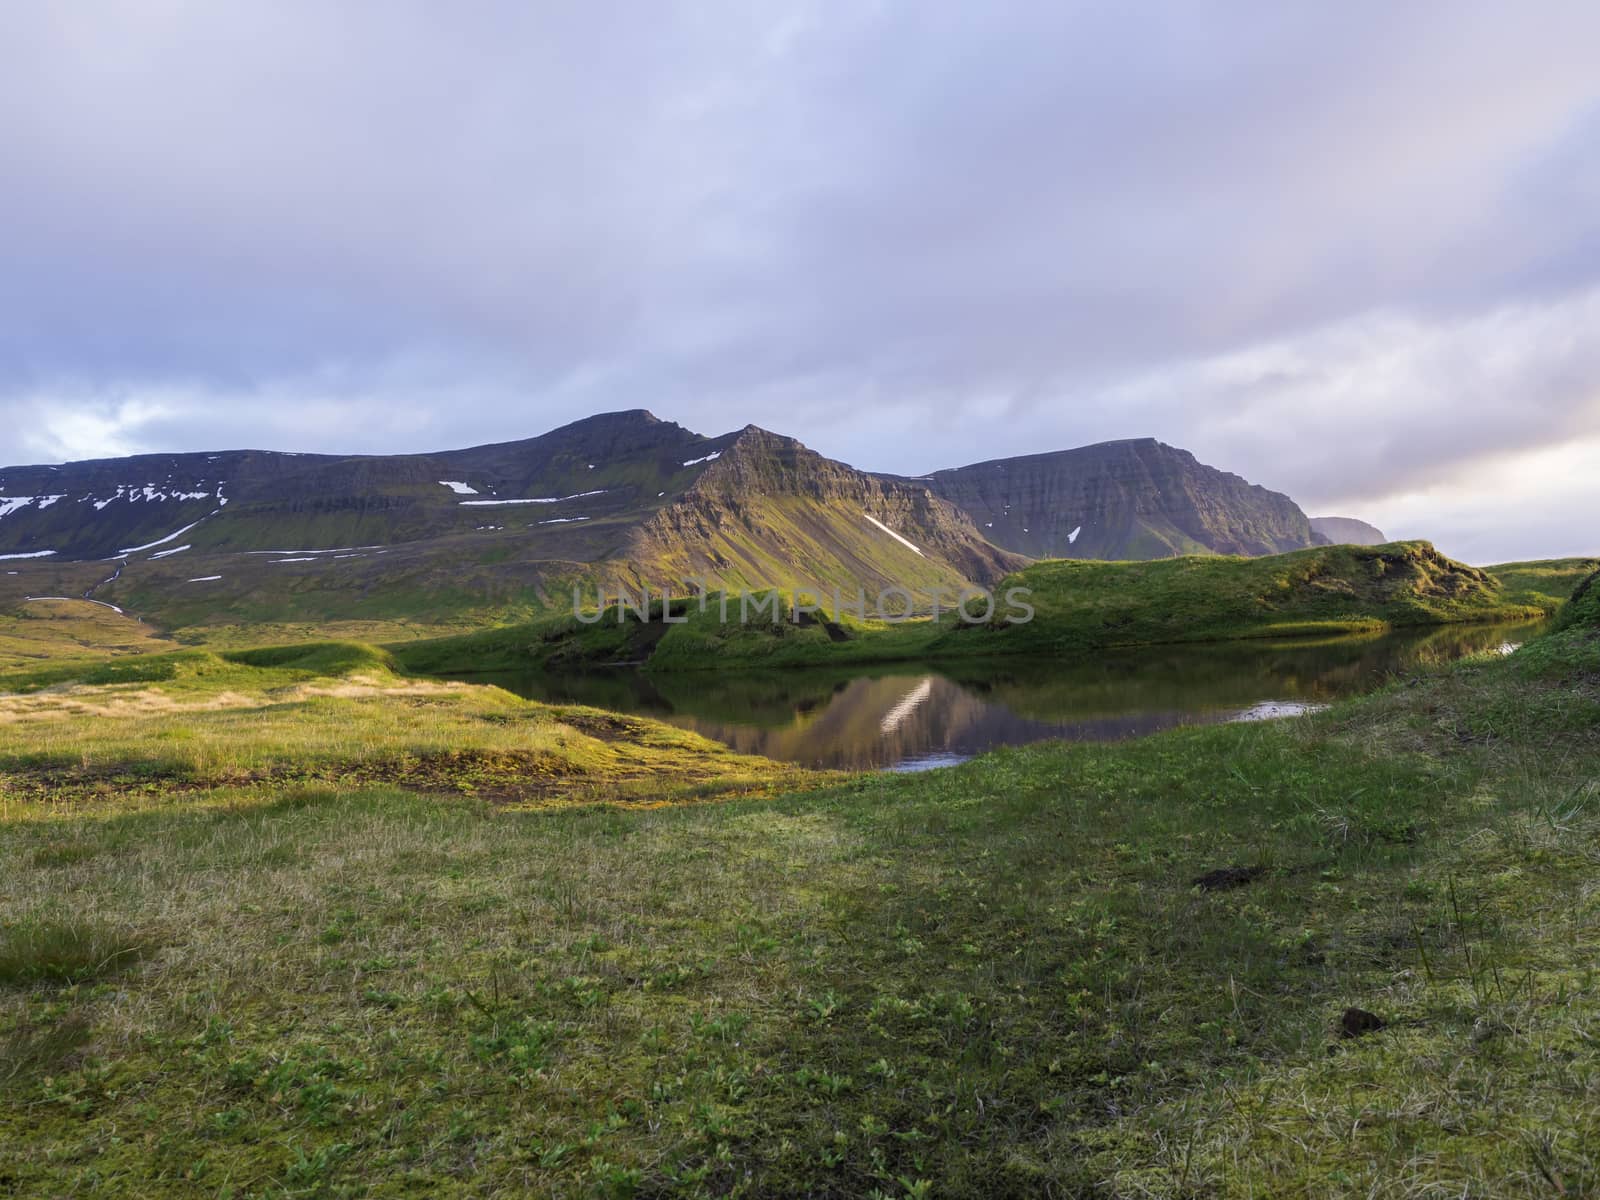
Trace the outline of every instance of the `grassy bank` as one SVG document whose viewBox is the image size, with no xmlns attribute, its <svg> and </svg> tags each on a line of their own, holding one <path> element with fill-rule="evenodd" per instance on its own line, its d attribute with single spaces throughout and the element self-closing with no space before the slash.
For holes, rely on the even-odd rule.
<svg viewBox="0 0 1600 1200">
<path fill-rule="evenodd" d="M 394 785 L 408 792 L 473 796 L 504 804 L 573 803 L 597 797 L 647 804 L 753 790 L 800 777 L 785 767 L 733 754 L 720 745 L 661 724 L 579 707 L 532 704 L 497 689 L 402 678 L 385 651 L 350 642 L 220 653 L 192 650 L 85 664 L 72 662 L 0 678 L 0 743 L 0 817 L 14 818 L 108 804 L 122 808 L 176 799 L 231 803 L 240 796 L 298 786 Z"/>
<path fill-rule="evenodd" d="M 1524 589 L 1514 594 L 1488 573 L 1446 559 L 1425 543 L 1401 543 L 1379 547 L 1327 547 L 1256 559 L 1203 556 L 1140 562 L 1050 561 L 1035 564 L 998 584 L 993 619 L 976 625 L 950 615 L 896 624 L 843 613 L 840 619 L 742 621 L 739 599 L 731 601 L 725 621 L 718 596 L 705 606 L 678 601 L 671 614 L 682 623 L 665 622 L 659 601 L 647 620 L 613 607 L 593 625 L 568 617 L 393 647 L 410 670 L 445 673 L 645 662 L 653 670 L 721 669 L 733 665 L 758 668 L 888 662 L 907 659 L 1020 654 L 1068 657 L 1107 648 L 1258 638 L 1317 637 L 1425 625 L 1534 619 L 1556 610 L 1561 599 Z M 1007 593 L 1021 588 L 1034 611 L 1031 621 L 1011 623 Z M 985 606 L 974 600 L 968 612 L 981 616 Z M 792 612 L 792 597 L 784 596 L 782 607 Z"/>
<path fill-rule="evenodd" d="M 1184 731 L 1117 746 L 1041 746 L 918 777 L 860 777 L 733 805 L 519 812 L 386 779 L 241 780 L 190 793 L 125 787 L 22 803 L 0 829 L 0 1040 L 0 1185 L 19 1194 L 749 1196 L 1582 1196 L 1600 1189 L 1600 1007 L 1593 981 L 1600 936 L 1600 587 L 1575 604 L 1567 628 L 1504 660 L 1465 662 L 1309 719 Z M 96 716 L 146 733 L 87 746 L 90 766 L 138 763 L 157 745 L 197 772 L 254 722 L 330 702 L 332 726 L 369 720 L 368 697 L 310 695 L 305 662 L 223 662 L 220 673 L 278 672 L 249 719 L 214 739 L 227 712 Z M 452 705 L 450 739 L 531 734 L 562 714 L 455 691 L 387 696 L 382 708 L 424 713 Z M 41 741 L 53 724 L 90 718 L 12 715 L 5 786 L 70 753 Z M 642 723 L 611 750 L 635 762 L 655 734 Z M 338 675 L 338 687 L 385 666 L 380 659 Z"/>
</svg>

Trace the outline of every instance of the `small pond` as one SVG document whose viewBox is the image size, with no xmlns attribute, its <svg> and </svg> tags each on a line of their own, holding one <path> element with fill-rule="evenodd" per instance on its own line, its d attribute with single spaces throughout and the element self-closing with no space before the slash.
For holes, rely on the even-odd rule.
<svg viewBox="0 0 1600 1200">
<path fill-rule="evenodd" d="M 597 671 L 580 674 L 500 673 L 459 676 L 545 702 L 582 704 L 658 718 L 754 754 L 815 767 L 912 770 L 955 764 L 990 749 L 1045 740 L 1108 741 L 1140 736 L 1176 726 L 1280 718 L 1371 690 L 1420 666 L 1511 648 L 1537 631 L 1538 625 L 1482 626 L 1445 627 L 1308 643 L 1244 642 L 1107 652 L 1088 661 L 1040 662 L 1023 659 L 965 660 L 766 673 L 704 672 L 665 674 L 633 670 Z"/>
</svg>

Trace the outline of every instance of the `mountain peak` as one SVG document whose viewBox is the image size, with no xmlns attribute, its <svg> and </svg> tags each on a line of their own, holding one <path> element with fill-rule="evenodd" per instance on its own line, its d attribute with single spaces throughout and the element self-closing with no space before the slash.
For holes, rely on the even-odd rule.
<svg viewBox="0 0 1600 1200">
<path fill-rule="evenodd" d="M 602 428 L 612 429 L 640 427 L 646 428 L 671 423 L 665 422 L 648 409 L 637 408 L 599 413 L 581 418 L 552 430 L 550 434 L 558 434 L 568 431 Z"/>
</svg>

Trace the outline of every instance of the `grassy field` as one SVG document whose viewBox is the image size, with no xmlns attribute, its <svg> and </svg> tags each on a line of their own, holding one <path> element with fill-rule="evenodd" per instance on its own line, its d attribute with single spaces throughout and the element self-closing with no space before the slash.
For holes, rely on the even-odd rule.
<svg viewBox="0 0 1600 1200">
<path fill-rule="evenodd" d="M 1039 746 L 920 776 L 801 777 L 652 724 L 397 677 L 385 652 L 338 646 L 252 655 L 172 654 L 144 677 L 48 687 L 3 699 L 0 963 L 0 1191 L 19 1195 L 342 1196 L 1581 1196 L 1600 1192 L 1600 892 L 1600 586 L 1571 606 L 1564 628 L 1506 659 L 1465 661 L 1305 720 L 1182 731 L 1115 746 Z M 473 750 L 569 762 L 568 777 L 521 797 L 484 786 Z M 657 806 L 743 773 L 731 803 Z M 467 786 L 433 756 L 457 752 Z"/>
<path fill-rule="evenodd" d="M 1523 588 L 1514 594 L 1493 576 L 1442 557 L 1426 543 L 1402 543 L 1379 547 L 1326 547 L 1255 559 L 1201 556 L 1140 562 L 1050 561 L 1035 564 L 997 584 L 993 620 L 969 625 L 951 615 L 896 624 L 847 614 L 839 621 L 740 620 L 740 599 L 729 601 L 730 621 L 722 618 L 720 596 L 711 597 L 704 612 L 697 603 L 675 601 L 672 614 L 684 624 L 663 623 L 659 600 L 647 621 L 613 608 L 596 624 L 584 624 L 569 614 L 537 622 L 393 647 L 407 668 L 432 673 L 560 667 L 646 661 L 651 670 L 788 667 L 1015 654 L 1062 658 L 1108 648 L 1255 638 L 1315 637 L 1458 622 L 1506 622 L 1538 618 L 1554 611 L 1564 598 Z M 1008 623 L 1007 592 L 1024 588 L 1035 615 L 1025 623 Z M 985 606 L 974 600 L 969 611 L 981 615 Z"/>
</svg>

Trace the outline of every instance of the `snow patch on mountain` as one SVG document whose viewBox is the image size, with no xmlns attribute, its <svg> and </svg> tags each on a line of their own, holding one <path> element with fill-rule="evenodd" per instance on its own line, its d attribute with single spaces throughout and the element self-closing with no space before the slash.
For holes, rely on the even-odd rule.
<svg viewBox="0 0 1600 1200">
<path fill-rule="evenodd" d="M 0 519 L 27 506 L 35 505 L 42 510 L 64 498 L 64 495 L 48 495 L 35 497 L 8 497 L 0 496 Z"/>
<path fill-rule="evenodd" d="M 926 557 L 923 551 L 907 539 L 887 526 L 869 514 L 862 513 L 866 520 L 920 556 Z"/>
<path fill-rule="evenodd" d="M 463 506 L 507 506 L 533 504 L 553 504 L 605 494 L 606 488 L 560 497 L 480 500 L 466 500 L 459 502 Z"/>
<path fill-rule="evenodd" d="M 92 502 L 95 509 L 99 512 L 118 500 L 126 500 L 130 502 L 145 502 L 188 501 L 208 499 L 214 497 L 221 499 L 221 480 L 216 491 L 172 489 L 172 484 L 119 485 L 110 497 L 103 499 L 91 494 L 79 498 L 78 503 Z"/>
<path fill-rule="evenodd" d="M 717 460 L 721 457 L 722 451 L 719 450 L 700 458 L 693 459 L 686 461 L 682 464 L 685 467 L 690 467 Z"/>
<path fill-rule="evenodd" d="M 140 552 L 164 545 L 176 539 L 199 525 L 202 521 L 196 521 L 164 537 L 140 546 L 119 550 L 117 554 L 122 555 Z"/>
<path fill-rule="evenodd" d="M 452 492 L 458 495 L 479 495 L 478 490 L 463 482 L 455 481 L 438 481 L 441 485 L 451 489 Z"/>
</svg>

